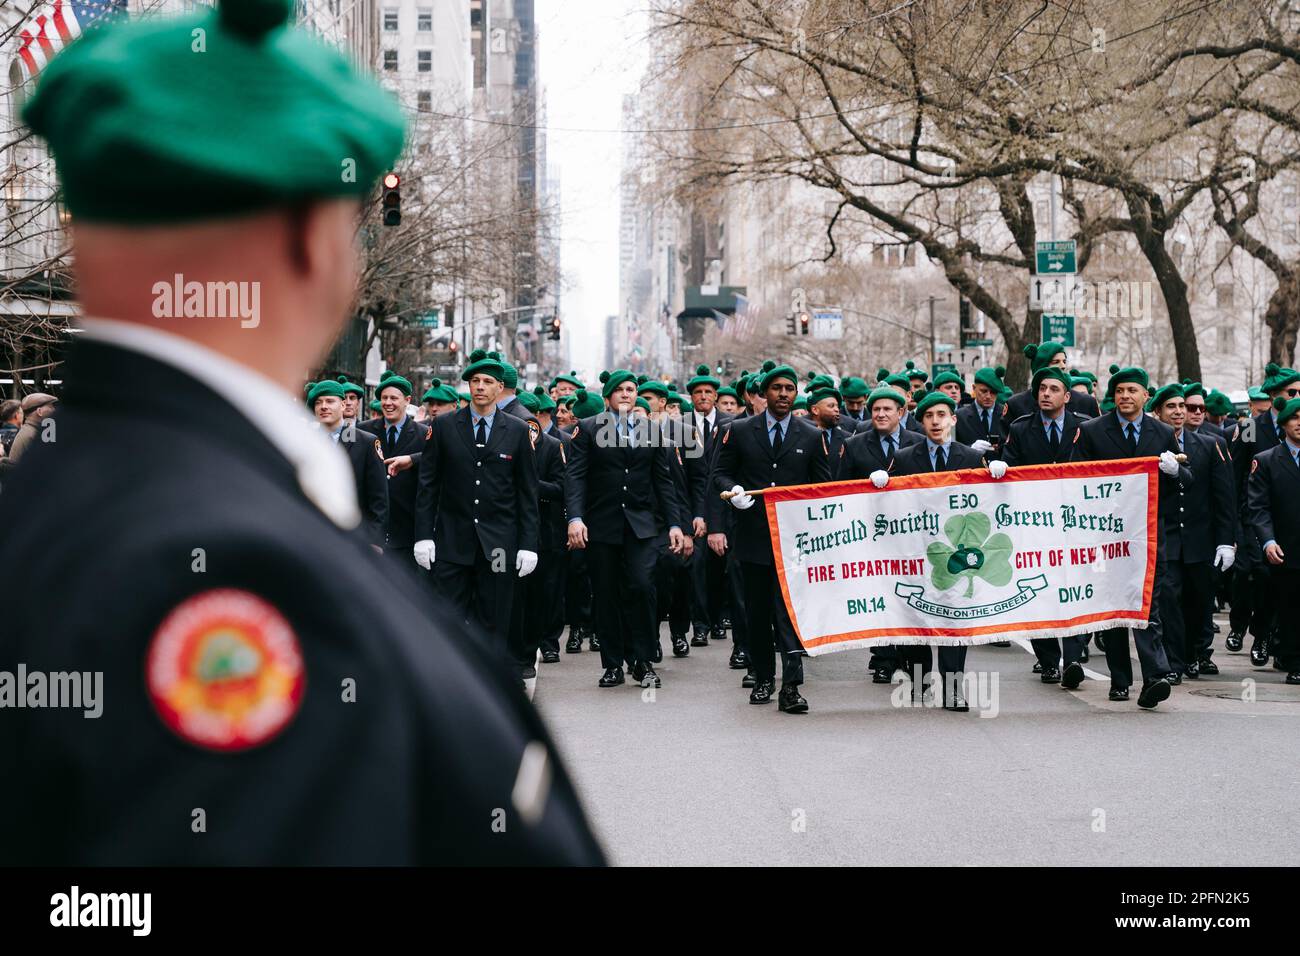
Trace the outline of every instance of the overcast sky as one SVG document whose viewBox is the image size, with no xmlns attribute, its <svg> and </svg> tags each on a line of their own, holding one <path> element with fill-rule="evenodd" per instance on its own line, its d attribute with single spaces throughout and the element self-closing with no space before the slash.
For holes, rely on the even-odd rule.
<svg viewBox="0 0 1300 956">
<path fill-rule="evenodd" d="M 537 0 L 536 13 L 539 33 L 541 78 L 547 95 L 548 162 L 553 174 L 559 174 L 562 198 L 561 253 L 566 285 L 561 306 L 575 364 L 593 380 L 601 365 L 604 317 L 618 312 L 618 228 L 621 137 L 615 132 L 581 132 L 573 130 L 619 130 L 623 95 L 634 91 L 647 59 L 644 47 L 644 0 Z"/>
</svg>

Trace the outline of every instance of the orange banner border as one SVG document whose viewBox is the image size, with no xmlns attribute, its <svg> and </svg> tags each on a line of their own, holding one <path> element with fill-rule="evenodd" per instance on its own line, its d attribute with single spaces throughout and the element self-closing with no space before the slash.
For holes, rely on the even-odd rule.
<svg viewBox="0 0 1300 956">
<path fill-rule="evenodd" d="M 1032 628 L 1042 630 L 1074 628 L 1109 619 L 1139 617 L 1149 621 L 1157 559 L 1159 507 L 1158 457 L 1010 467 L 1003 479 L 993 479 L 985 468 L 918 474 L 891 478 L 887 488 L 878 489 L 866 478 L 765 489 L 763 497 L 767 515 L 770 542 L 783 598 L 797 637 L 805 648 L 885 637 L 974 637 L 1007 633 L 1006 625 L 986 625 L 963 628 L 945 627 L 861 630 L 804 640 L 790 596 L 779 539 L 776 505 L 783 502 L 818 499 L 848 493 L 885 493 L 896 490 L 1051 480 L 1066 478 L 1116 477 L 1144 475 L 1148 480 L 1147 559 L 1141 611 L 1096 612 L 1069 618 L 1029 622 L 1016 625 L 1016 632 Z"/>
</svg>

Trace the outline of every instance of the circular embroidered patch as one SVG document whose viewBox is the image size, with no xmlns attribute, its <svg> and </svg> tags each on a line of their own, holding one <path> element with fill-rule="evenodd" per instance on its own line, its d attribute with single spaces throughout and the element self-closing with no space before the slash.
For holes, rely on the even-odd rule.
<svg viewBox="0 0 1300 956">
<path fill-rule="evenodd" d="M 299 643 L 287 620 L 273 605 L 251 593 L 233 588 L 207 591 L 182 601 L 164 620 L 152 639 L 146 658 L 146 686 L 152 702 L 164 724 L 184 740 L 215 751 L 240 751 L 260 745 L 278 735 L 299 709 L 305 689 L 305 672 Z"/>
</svg>

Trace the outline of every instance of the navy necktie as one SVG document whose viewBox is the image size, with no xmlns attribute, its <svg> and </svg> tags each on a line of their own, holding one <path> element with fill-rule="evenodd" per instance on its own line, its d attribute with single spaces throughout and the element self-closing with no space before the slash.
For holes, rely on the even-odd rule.
<svg viewBox="0 0 1300 956">
<path fill-rule="evenodd" d="M 1130 422 L 1127 426 L 1128 436 L 1131 448 L 1131 449 L 1136 456 L 1138 448 L 1138 432 L 1136 426 Z"/>
<path fill-rule="evenodd" d="M 887 445 L 886 456 L 886 461 L 892 461 L 895 454 L 895 441 L 892 434 L 888 434 L 884 439 Z"/>
<path fill-rule="evenodd" d="M 388 428 L 388 442 L 390 449 L 395 448 L 399 429 L 394 425 L 390 425 Z"/>
<path fill-rule="evenodd" d="M 1053 420 L 1049 425 L 1049 444 L 1054 459 L 1059 452 L 1060 443 L 1057 426 L 1057 423 Z"/>
<path fill-rule="evenodd" d="M 938 447 L 935 449 L 934 468 L 934 472 L 942 471 L 945 469 L 946 461 L 943 447 Z"/>
<path fill-rule="evenodd" d="M 486 420 L 481 417 L 477 425 L 476 436 L 476 444 L 480 446 L 485 446 L 487 441 Z"/>
<path fill-rule="evenodd" d="M 774 427 L 772 442 L 772 450 L 774 455 L 780 452 L 782 445 L 782 432 L 780 423 L 776 423 Z"/>
</svg>

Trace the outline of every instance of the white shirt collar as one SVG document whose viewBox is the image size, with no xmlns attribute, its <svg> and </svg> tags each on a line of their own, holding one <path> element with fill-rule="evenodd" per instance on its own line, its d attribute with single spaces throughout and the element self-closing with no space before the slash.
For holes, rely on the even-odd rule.
<svg viewBox="0 0 1300 956">
<path fill-rule="evenodd" d="M 243 416 L 276 447 L 293 466 L 303 494 L 331 521 L 345 530 L 357 527 L 361 521 L 353 472 L 346 455 L 292 395 L 264 375 L 202 345 L 173 334 L 134 323 L 113 320 L 84 318 L 77 321 L 86 338 L 143 354 L 179 370 L 212 389 L 229 402 L 230 394 L 237 394 L 259 412 L 255 417 Z"/>
</svg>

